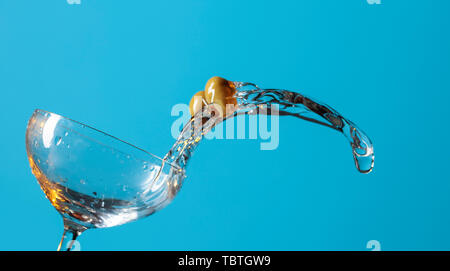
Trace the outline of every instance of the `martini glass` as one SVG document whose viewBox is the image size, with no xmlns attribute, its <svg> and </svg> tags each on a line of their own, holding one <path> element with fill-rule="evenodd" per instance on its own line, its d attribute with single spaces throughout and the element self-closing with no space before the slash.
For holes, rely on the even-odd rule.
<svg viewBox="0 0 450 271">
<path fill-rule="evenodd" d="M 91 127 L 56 114 L 42 110 L 35 110 L 28 123 L 26 134 L 26 145 L 27 153 L 32 172 L 51 203 L 62 216 L 64 225 L 64 231 L 58 250 L 70 250 L 75 242 L 76 238 L 87 229 L 96 228 L 105 228 L 124 224 L 150 215 L 164 207 L 172 200 L 179 190 L 185 175 L 183 169 L 139 148 Z"/>
<path fill-rule="evenodd" d="M 197 112 L 184 127 L 175 143 L 163 159 L 149 153 L 139 148 L 91 127 L 56 114 L 37 109 L 29 121 L 26 134 L 26 148 L 32 171 L 50 202 L 63 217 L 64 231 L 58 250 L 65 249 L 70 250 L 77 237 L 88 228 L 105 228 L 124 224 L 150 215 L 170 203 L 180 189 L 185 176 L 185 168 L 192 154 L 204 135 L 216 125 L 226 119 L 242 114 L 271 114 L 292 116 L 331 128 L 343 134 L 350 144 L 356 168 L 362 173 L 369 173 L 373 169 L 374 161 L 373 147 L 370 138 L 352 122 L 327 105 L 295 92 L 279 89 L 262 89 L 251 83 L 229 81 L 230 87 L 235 90 L 236 104 L 234 110 L 224 118 L 219 114 L 215 114 L 215 107 L 213 103 L 205 105 L 203 109 Z M 272 112 L 272 107 L 279 108 Z"/>
</svg>

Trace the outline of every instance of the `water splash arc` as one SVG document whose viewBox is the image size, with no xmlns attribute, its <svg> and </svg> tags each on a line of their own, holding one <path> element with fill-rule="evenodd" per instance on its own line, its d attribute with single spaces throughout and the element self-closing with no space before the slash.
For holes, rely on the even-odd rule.
<svg viewBox="0 0 450 271">
<path fill-rule="evenodd" d="M 233 114 L 227 115 L 227 119 L 243 114 L 256 114 L 267 113 L 272 105 L 278 105 L 278 111 L 281 116 L 292 116 L 330 128 L 343 134 L 350 144 L 356 168 L 360 173 L 368 173 L 372 171 L 374 164 L 374 156 L 373 145 L 369 137 L 351 121 L 344 117 L 331 107 L 325 104 L 312 99 L 299 93 L 280 89 L 262 89 L 253 83 L 237 82 L 233 82 L 234 86 L 236 90 L 235 95 L 237 101 L 237 105 Z M 201 111 L 197 112 L 193 118 L 184 126 L 177 140 L 165 157 L 164 160 L 174 164 L 184 169 L 195 148 L 199 143 L 204 135 L 212 129 L 217 124 L 224 120 L 219 116 L 213 114 L 211 107 L 206 107 Z"/>
</svg>

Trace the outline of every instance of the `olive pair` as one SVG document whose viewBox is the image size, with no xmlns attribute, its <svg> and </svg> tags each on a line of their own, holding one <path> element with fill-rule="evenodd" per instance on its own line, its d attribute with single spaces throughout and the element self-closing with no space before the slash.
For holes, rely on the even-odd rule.
<svg viewBox="0 0 450 271">
<path fill-rule="evenodd" d="M 216 76 L 209 79 L 206 84 L 205 89 L 196 93 L 191 99 L 189 106 L 191 116 L 193 116 L 205 106 L 209 105 L 213 105 L 223 117 L 226 110 L 226 106 L 231 105 L 235 106 L 237 102 L 234 96 L 236 91 L 233 83 L 221 77 Z M 233 112 L 227 112 L 228 115 Z"/>
</svg>

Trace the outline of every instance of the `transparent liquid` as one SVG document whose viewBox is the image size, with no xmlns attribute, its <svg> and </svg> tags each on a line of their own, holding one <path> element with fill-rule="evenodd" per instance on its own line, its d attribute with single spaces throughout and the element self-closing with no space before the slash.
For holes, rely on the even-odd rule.
<svg viewBox="0 0 450 271">
<path fill-rule="evenodd" d="M 174 195 L 171 195 L 170 187 L 165 185 L 169 176 L 161 172 L 156 183 L 153 184 L 153 191 L 163 188 L 163 191 L 159 191 L 158 196 L 151 199 L 144 193 L 139 193 L 131 200 L 123 200 L 116 198 L 106 198 L 101 193 L 94 192 L 90 194 L 81 193 L 67 187 L 57 182 L 50 181 L 41 171 L 32 158 L 29 158 L 33 173 L 36 177 L 44 193 L 51 203 L 63 217 L 75 222 L 80 226 L 86 228 L 102 228 L 111 227 L 127 223 L 152 214 L 165 206 L 170 202 Z"/>
<path fill-rule="evenodd" d="M 237 106 L 231 114 L 226 114 L 227 118 L 231 118 L 241 114 L 270 114 L 272 105 L 277 105 L 279 115 L 292 116 L 328 127 L 342 133 L 347 139 L 350 144 L 356 168 L 360 173 L 368 173 L 372 171 L 374 164 L 374 157 L 373 146 L 368 136 L 352 122 L 344 117 L 328 105 L 318 102 L 301 94 L 285 90 L 275 89 L 261 89 L 253 83 L 233 82 L 236 90 Z M 184 169 L 195 148 L 205 134 L 210 131 L 213 127 L 222 121 L 221 115 L 214 115 L 210 107 L 205 107 L 203 111 L 199 111 L 183 128 L 179 137 L 164 159 Z"/>
</svg>

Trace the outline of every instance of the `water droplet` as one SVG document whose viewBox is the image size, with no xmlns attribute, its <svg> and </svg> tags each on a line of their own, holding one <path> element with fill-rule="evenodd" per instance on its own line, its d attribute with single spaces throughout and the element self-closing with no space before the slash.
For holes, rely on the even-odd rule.
<svg viewBox="0 0 450 271">
<path fill-rule="evenodd" d="M 85 180 L 81 179 L 80 182 L 81 184 L 85 184 L 87 182 Z"/>
<path fill-rule="evenodd" d="M 136 194 L 138 200 L 140 200 L 144 198 L 144 194 L 140 192 L 138 192 L 137 195 Z"/>
<path fill-rule="evenodd" d="M 68 136 L 70 134 L 67 132 L 65 132 L 64 136 Z"/>
<path fill-rule="evenodd" d="M 125 184 L 122 188 L 123 191 L 127 191 L 127 187 L 128 188 Z"/>
<path fill-rule="evenodd" d="M 145 164 L 143 166 L 144 171 L 147 171 L 148 170 L 148 166 L 149 165 Z"/>
<path fill-rule="evenodd" d="M 58 136 L 56 137 L 55 138 L 55 145 L 58 146 L 59 146 L 62 141 L 62 138 Z"/>
</svg>

